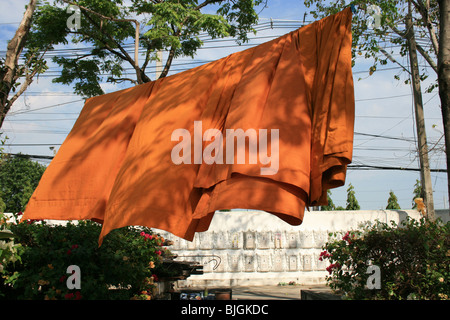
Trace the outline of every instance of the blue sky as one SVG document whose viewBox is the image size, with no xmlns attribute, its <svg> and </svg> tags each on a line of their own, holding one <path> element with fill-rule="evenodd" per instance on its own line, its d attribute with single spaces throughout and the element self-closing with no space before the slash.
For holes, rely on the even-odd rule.
<svg viewBox="0 0 450 320">
<path fill-rule="evenodd" d="M 393 78 L 401 72 L 394 63 L 383 66 L 384 71 L 380 71 L 369 77 L 366 72 L 371 62 L 359 57 L 353 70 L 355 86 L 356 112 L 353 164 L 414 168 L 419 167 L 414 142 L 416 134 L 413 118 L 413 104 L 411 87 Z M 57 150 L 70 130 L 83 106 L 81 98 L 73 94 L 71 86 L 54 84 L 51 77 L 46 76 L 35 80 L 28 90 L 14 105 L 2 129 L 9 138 L 7 142 L 6 152 L 45 155 L 52 155 L 53 151 L 47 146 L 19 146 L 23 144 L 54 144 Z M 402 209 L 410 209 L 415 181 L 419 178 L 419 172 L 410 171 L 352 170 L 348 169 L 346 186 L 332 190 L 332 198 L 335 204 L 345 206 L 347 186 L 350 182 L 355 188 L 356 196 L 362 209 L 385 209 L 390 190 L 395 191 Z M 250 44 L 256 44 L 284 34 L 299 27 L 306 11 L 302 1 L 268 0 L 268 6 L 260 13 L 261 23 L 275 21 L 275 28 L 259 31 L 255 37 L 270 37 L 253 40 Z M 12 37 L 24 11 L 25 0 L 0 0 L 0 53 L 3 57 L 7 41 Z M 439 97 L 436 89 L 433 93 L 423 93 L 428 141 L 431 146 L 441 138 L 443 130 Z M 220 46 L 230 46 L 233 42 L 211 42 L 205 44 L 205 49 L 201 49 L 195 57 L 195 61 L 209 61 L 221 58 L 233 52 L 249 48 L 236 46 L 225 48 L 216 48 Z M 446 173 L 432 173 L 435 209 L 448 208 Z M 441 150 L 430 152 L 431 168 L 445 168 L 445 155 Z M 106 83 L 101 85 L 107 93 L 123 88 Z M 431 71 L 429 77 L 422 85 L 422 90 L 437 77 Z M 184 57 L 179 59 L 177 63 L 193 62 L 191 58 Z M 398 55 L 394 56 L 401 63 L 407 66 L 407 61 Z M 174 72 L 190 65 L 173 68 Z M 380 135 L 386 138 L 378 138 L 368 135 Z M 56 67 L 52 66 L 52 71 L 57 71 Z M 404 72 L 400 79 L 405 80 Z M 311 15 L 306 20 L 312 20 Z"/>
</svg>

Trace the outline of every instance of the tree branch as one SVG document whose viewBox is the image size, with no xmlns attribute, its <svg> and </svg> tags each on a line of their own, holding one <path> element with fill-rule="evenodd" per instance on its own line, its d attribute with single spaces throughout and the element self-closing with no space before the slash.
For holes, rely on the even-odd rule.
<svg viewBox="0 0 450 320">
<path fill-rule="evenodd" d="M 96 22 L 96 21 L 91 18 L 88 14 L 84 13 L 83 13 L 96 28 L 105 36 L 122 52 L 122 54 L 121 58 L 129 62 L 134 66 L 134 62 L 125 49 L 109 34 L 99 25 Z M 107 47 L 108 47 L 112 49 L 106 41 L 100 38 L 98 40 L 102 41 L 106 48 Z M 86 34 L 91 37 L 97 38 L 92 35 Z"/>
<path fill-rule="evenodd" d="M 2 70 L 2 77 L 0 81 L 2 85 L 0 89 L 0 128 L 12 104 L 8 102 L 8 96 L 14 83 L 13 80 L 15 76 L 19 57 L 25 45 L 26 37 L 30 29 L 33 13 L 36 7 L 37 0 L 30 0 L 19 26 L 14 36 L 8 44 L 6 54 L 4 66 L 4 70 Z"/>
<path fill-rule="evenodd" d="M 169 54 L 164 68 L 159 77 L 160 78 L 166 77 L 167 75 L 173 60 L 175 53 L 175 48 L 172 46 L 169 52 Z M 214 0 L 207 0 L 195 7 L 195 10 L 199 10 L 209 4 L 216 2 L 220 2 L 222 1 Z M 173 25 L 172 24 L 172 28 L 174 35 L 174 36 L 179 37 L 181 34 L 182 26 L 186 23 L 187 19 L 186 17 L 182 23 L 181 21 L 181 28 L 177 31 Z"/>
<path fill-rule="evenodd" d="M 383 47 L 378 46 L 378 49 L 392 62 L 397 64 L 405 71 L 410 74 L 412 73 L 405 67 L 398 62 L 395 58 L 382 48 Z"/>
<path fill-rule="evenodd" d="M 163 78 L 167 76 L 169 70 L 175 54 L 175 48 L 172 46 L 169 52 L 169 54 L 164 68 L 162 72 L 161 73 L 159 78 Z"/>
<path fill-rule="evenodd" d="M 7 108 L 9 109 L 12 105 L 25 91 L 33 81 L 34 76 L 38 73 L 40 67 L 36 66 L 31 73 L 26 75 L 24 83 L 22 84 L 20 88 L 15 94 L 12 98 L 7 101 Z M 42 60 L 44 56 L 47 51 L 47 49 L 46 49 L 38 60 Z M 30 62 L 32 58 L 30 58 L 28 62 Z"/>
<path fill-rule="evenodd" d="M 103 15 L 90 9 L 80 5 L 75 2 L 67 0 L 61 0 L 64 2 L 76 6 L 85 11 L 93 14 L 98 16 L 102 19 L 107 20 L 118 22 L 131 22 L 135 23 L 136 27 L 135 38 L 135 51 L 134 62 L 131 58 L 121 46 L 118 46 L 122 53 L 128 57 L 129 57 L 129 61 L 135 69 L 139 82 L 141 71 L 138 62 L 139 37 L 140 24 L 138 20 L 132 19 L 119 19 L 106 16 Z M 106 35 L 114 41 L 111 36 L 107 35 L 100 26 L 97 26 L 102 33 Z M 92 19 L 89 20 L 93 21 Z"/>
<path fill-rule="evenodd" d="M 207 0 L 197 6 L 195 9 L 195 10 L 199 10 L 204 7 L 208 5 L 209 4 L 216 2 L 222 2 L 224 1 L 212 0 Z"/>
<path fill-rule="evenodd" d="M 144 70 L 145 70 L 150 59 L 151 46 L 149 42 L 147 40 L 147 48 L 146 55 L 144 61 L 144 62 L 141 69 Z"/>
<path fill-rule="evenodd" d="M 120 83 L 125 81 L 129 81 L 133 83 L 134 85 L 138 85 L 139 84 L 136 80 L 129 78 L 117 78 L 109 77 L 107 80 L 107 82 L 116 83 Z"/>
<path fill-rule="evenodd" d="M 427 28 L 430 35 L 430 37 L 436 56 L 438 55 L 439 50 L 439 46 L 436 31 L 430 19 L 429 14 L 430 5 L 429 0 L 427 0 L 427 4 L 425 5 L 422 0 L 417 0 L 417 2 L 411 0 L 414 5 L 416 8 L 420 13 L 422 17 L 422 21 Z"/>
<path fill-rule="evenodd" d="M 438 68 L 436 63 L 432 58 L 421 46 L 417 44 L 416 47 L 419 52 L 425 59 L 436 73 L 437 75 L 438 71 Z"/>
<path fill-rule="evenodd" d="M 25 91 L 32 82 L 33 81 L 33 77 L 36 75 L 37 71 L 37 69 L 35 69 L 30 73 L 32 74 L 27 75 L 24 82 L 21 86 L 20 88 L 11 99 L 8 100 L 7 105 L 8 110 L 12 105 Z"/>
<path fill-rule="evenodd" d="M 432 58 L 420 45 L 416 44 L 416 47 L 419 52 L 425 59 L 436 73 L 438 73 L 438 70 L 436 62 L 432 59 Z M 396 27 L 394 25 L 390 25 L 390 28 L 397 34 L 401 37 L 405 39 L 406 39 L 406 33 L 405 33 L 401 31 Z"/>
</svg>

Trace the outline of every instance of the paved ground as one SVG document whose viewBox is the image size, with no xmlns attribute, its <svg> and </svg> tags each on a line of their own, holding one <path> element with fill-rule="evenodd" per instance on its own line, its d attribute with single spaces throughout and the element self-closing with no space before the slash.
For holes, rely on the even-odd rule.
<svg viewBox="0 0 450 320">
<path fill-rule="evenodd" d="M 331 292 L 329 288 L 325 286 L 309 286 L 289 285 L 284 286 L 263 286 L 241 287 L 232 287 L 232 299 L 235 300 L 299 300 L 301 296 L 301 290 L 313 290 Z"/>
<path fill-rule="evenodd" d="M 301 300 L 301 290 L 313 290 L 316 292 L 331 292 L 330 288 L 324 285 L 312 285 L 308 286 L 304 285 L 286 285 L 282 286 L 275 285 L 271 286 L 238 286 L 232 287 L 232 300 Z M 180 289 L 181 292 L 196 292 L 197 290 L 200 292 L 204 290 L 204 288 L 190 288 L 187 290 Z M 216 289 L 210 288 L 211 293 Z M 229 287 L 224 290 L 228 291 Z M 223 291 L 217 288 L 218 290 Z"/>
</svg>

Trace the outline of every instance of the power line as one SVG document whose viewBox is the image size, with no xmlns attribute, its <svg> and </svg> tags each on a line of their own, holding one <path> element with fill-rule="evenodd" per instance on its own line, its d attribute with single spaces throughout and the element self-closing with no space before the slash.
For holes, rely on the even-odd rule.
<svg viewBox="0 0 450 320">
<path fill-rule="evenodd" d="M 398 137 L 386 136 L 374 134 L 364 133 L 358 132 L 354 132 L 355 135 L 367 136 L 371 137 L 388 139 L 395 140 L 405 141 L 410 142 L 415 142 L 415 139 L 411 138 Z"/>
<path fill-rule="evenodd" d="M 381 97 L 368 98 L 360 99 L 356 99 L 355 102 L 366 101 L 378 100 L 387 99 L 397 98 L 409 96 L 409 97 L 413 95 L 411 94 L 402 94 L 400 95 L 391 96 Z M 365 72 L 367 72 L 366 70 Z"/>
<path fill-rule="evenodd" d="M 34 109 L 26 110 L 28 109 L 23 110 L 19 110 L 15 112 L 11 112 L 10 115 L 16 115 L 21 114 L 28 113 L 40 110 L 51 108 L 64 105 L 73 103 L 78 102 L 85 101 L 85 99 L 77 99 L 79 100 L 75 100 L 57 104 L 52 105 Z"/>
<path fill-rule="evenodd" d="M 57 121 L 74 121 L 78 119 L 76 118 L 67 118 L 65 119 L 8 119 L 5 121 L 14 122 L 40 122 Z"/>
<path fill-rule="evenodd" d="M 420 172 L 421 169 L 419 168 L 396 167 L 381 166 L 367 165 L 348 165 L 347 169 L 358 170 L 390 170 L 411 171 L 416 171 Z M 447 169 L 430 169 L 431 172 L 438 172 L 443 173 L 447 172 Z"/>
<path fill-rule="evenodd" d="M 383 166 L 367 165 L 349 165 L 346 167 L 350 170 L 388 170 L 411 171 L 416 171 L 420 172 L 420 168 L 398 167 Z M 12 153 L 5 153 L 10 156 L 20 157 L 38 159 L 43 159 L 52 160 L 55 156 L 37 155 L 30 154 Z M 447 172 L 447 169 L 430 169 L 431 172 L 436 172 L 443 173 Z M 59 145 L 61 144 L 42 144 L 40 145 L 50 146 Z"/>
<path fill-rule="evenodd" d="M 351 164 L 346 167 L 350 170 L 385 170 L 408 171 L 415 171 L 420 172 L 420 168 L 416 168 L 393 166 L 382 166 L 378 165 L 358 164 Z M 21 157 L 37 159 L 43 159 L 52 160 L 55 156 L 37 155 L 33 154 L 11 153 L 5 153 L 8 155 L 17 157 Z M 10 144 L 9 147 L 14 145 L 19 146 L 26 146 L 24 145 L 33 146 L 53 146 L 62 145 L 59 143 L 52 144 L 46 143 L 38 143 L 34 144 Z M 448 169 L 430 169 L 431 172 L 445 173 Z"/>
</svg>

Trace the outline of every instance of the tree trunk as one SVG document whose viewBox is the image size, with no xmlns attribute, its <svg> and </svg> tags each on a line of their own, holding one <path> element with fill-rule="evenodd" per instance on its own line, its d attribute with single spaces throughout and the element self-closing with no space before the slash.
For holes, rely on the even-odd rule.
<svg viewBox="0 0 450 320">
<path fill-rule="evenodd" d="M 26 42 L 26 38 L 31 26 L 32 15 L 36 7 L 37 0 L 30 0 L 21 22 L 14 36 L 8 44 L 7 49 L 4 68 L 1 72 L 0 77 L 0 129 L 2 125 L 7 113 L 11 107 L 11 105 L 8 100 L 9 94 L 17 78 L 17 71 L 18 61 Z"/>
<path fill-rule="evenodd" d="M 439 48 L 438 57 L 438 76 L 439 92 L 441 103 L 445 140 L 447 163 L 448 195 L 449 207 L 450 209 L 450 154 L 449 156 L 450 148 L 450 11 L 450 0 L 439 0 L 440 22 Z"/>
<path fill-rule="evenodd" d="M 421 181 L 426 209 L 426 215 L 429 220 L 434 221 L 435 217 L 434 205 L 430 169 L 428 154 L 428 150 L 425 125 L 421 87 L 420 83 L 420 79 L 414 30 L 411 13 L 411 4 L 409 1 L 409 13 L 405 20 L 407 31 L 406 35 L 409 51 L 411 75 L 411 80 L 414 93 L 414 101 L 416 121 L 416 126 L 418 137 L 418 146 L 421 174 Z"/>
</svg>

